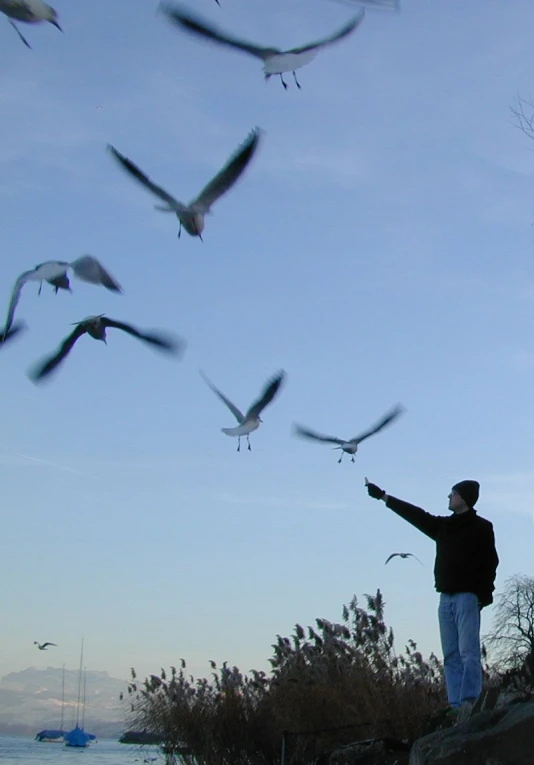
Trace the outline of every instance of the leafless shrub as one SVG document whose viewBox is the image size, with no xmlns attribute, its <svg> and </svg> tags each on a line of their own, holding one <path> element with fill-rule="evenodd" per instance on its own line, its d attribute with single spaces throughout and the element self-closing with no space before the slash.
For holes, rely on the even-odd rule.
<svg viewBox="0 0 534 765">
<path fill-rule="evenodd" d="M 421 732 L 425 719 L 445 703 L 441 664 L 433 654 L 426 661 L 411 640 L 402 655 L 395 654 L 393 632 L 384 621 L 384 599 L 379 589 L 375 595 L 366 595 L 366 608 L 360 608 L 356 596 L 343 609 L 340 624 L 317 618 L 315 627 L 304 628 L 297 624 L 291 637 L 278 636 L 273 646 L 270 675 L 253 669 L 247 675 L 224 662 L 219 668 L 212 661 L 212 680 L 187 677 L 183 659 L 180 670 L 172 666 L 170 674 L 151 675 L 142 685 L 132 679 L 130 688 L 134 698 L 129 725 L 157 733 L 164 743 L 170 761 L 199 765 L 268 765 L 279 762 L 283 731 L 287 732 L 287 762 L 294 764 L 313 760 L 326 751 L 359 738 L 382 736 L 413 739 Z"/>
</svg>

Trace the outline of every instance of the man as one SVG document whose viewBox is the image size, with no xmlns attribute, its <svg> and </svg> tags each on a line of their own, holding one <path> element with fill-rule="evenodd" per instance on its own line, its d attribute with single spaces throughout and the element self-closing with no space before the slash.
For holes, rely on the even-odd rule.
<svg viewBox="0 0 534 765">
<path fill-rule="evenodd" d="M 375 499 L 384 501 L 387 507 L 409 522 L 436 542 L 436 556 L 434 568 L 435 588 L 440 594 L 438 614 L 448 700 L 451 707 L 456 709 L 463 707 L 467 713 L 482 690 L 482 678 L 480 636 L 480 610 L 492 602 L 495 577 L 499 560 L 496 550 L 492 523 L 478 515 L 474 508 L 479 496 L 479 482 L 471 480 L 464 480 L 454 485 L 448 497 L 452 516 L 435 516 L 420 508 L 389 495 L 375 484 L 367 483 L 368 495 Z"/>
</svg>

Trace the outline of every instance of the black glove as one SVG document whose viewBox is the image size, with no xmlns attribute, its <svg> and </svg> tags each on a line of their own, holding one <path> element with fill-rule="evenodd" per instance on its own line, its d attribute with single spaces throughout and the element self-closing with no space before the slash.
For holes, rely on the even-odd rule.
<svg viewBox="0 0 534 765">
<path fill-rule="evenodd" d="M 375 499 L 380 500 L 383 498 L 386 492 L 375 484 L 371 483 L 366 484 L 369 496 Z"/>
</svg>

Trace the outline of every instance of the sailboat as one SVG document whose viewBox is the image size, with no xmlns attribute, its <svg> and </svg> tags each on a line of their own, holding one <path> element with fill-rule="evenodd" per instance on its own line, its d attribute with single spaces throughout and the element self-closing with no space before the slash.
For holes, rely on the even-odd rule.
<svg viewBox="0 0 534 765">
<path fill-rule="evenodd" d="M 85 732 L 84 727 L 85 705 L 85 686 L 86 670 L 84 674 L 84 692 L 82 716 L 81 727 L 80 726 L 80 711 L 81 689 L 83 658 L 83 637 L 82 639 L 80 661 L 79 672 L 76 723 L 74 728 L 70 731 L 64 734 L 65 745 L 67 746 L 80 748 L 89 746 L 89 741 L 94 740 L 97 736 Z"/>
<path fill-rule="evenodd" d="M 35 740 L 42 742 L 53 743 L 62 743 L 64 735 L 63 727 L 64 721 L 64 704 L 65 682 L 65 664 L 63 664 L 62 671 L 62 694 L 61 717 L 60 729 L 45 729 L 36 734 Z"/>
</svg>

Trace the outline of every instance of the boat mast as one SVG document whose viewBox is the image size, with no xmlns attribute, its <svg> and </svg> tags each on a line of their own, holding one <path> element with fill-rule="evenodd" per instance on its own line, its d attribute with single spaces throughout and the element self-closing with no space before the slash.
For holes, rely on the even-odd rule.
<svg viewBox="0 0 534 765">
<path fill-rule="evenodd" d="M 65 664 L 63 664 L 62 669 L 62 696 L 61 719 L 61 723 L 60 728 L 63 733 L 64 717 L 64 706 L 65 684 Z"/>
<path fill-rule="evenodd" d="M 79 670 L 78 687 L 77 708 L 76 723 L 76 727 L 80 726 L 79 725 L 79 713 L 80 709 L 81 689 L 81 680 L 83 657 L 83 647 L 84 639 L 82 636 L 81 646 L 81 650 Z"/>
<path fill-rule="evenodd" d="M 86 667 L 84 667 L 84 673 L 83 694 L 82 716 L 82 730 L 84 727 L 85 714 L 86 694 Z"/>
</svg>

